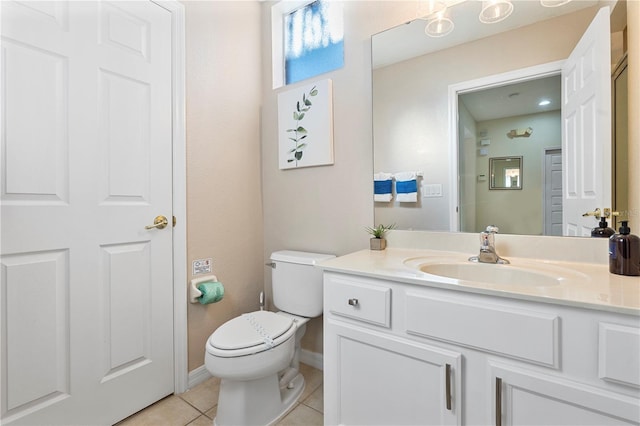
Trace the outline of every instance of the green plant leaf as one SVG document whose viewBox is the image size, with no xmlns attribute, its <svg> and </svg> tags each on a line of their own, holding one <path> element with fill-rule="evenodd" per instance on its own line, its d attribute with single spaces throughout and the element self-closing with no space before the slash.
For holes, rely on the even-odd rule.
<svg viewBox="0 0 640 426">
<path fill-rule="evenodd" d="M 297 121 L 298 119 L 298 121 L 303 119 L 305 115 L 305 114 L 306 113 L 302 112 L 298 115 Z"/>
<path fill-rule="evenodd" d="M 290 140 L 294 142 L 296 142 L 299 140 L 296 138 L 287 138 Z"/>
<path fill-rule="evenodd" d="M 300 104 L 299 100 L 296 104 L 296 107 L 297 111 L 300 111 Z"/>
<path fill-rule="evenodd" d="M 369 234 L 376 238 L 383 238 L 386 232 L 391 230 L 395 228 L 396 224 L 389 225 L 385 225 L 379 224 L 377 227 L 373 228 L 369 227 L 365 227 L 365 228 Z"/>
<path fill-rule="evenodd" d="M 301 140 L 304 139 L 309 135 L 306 134 L 302 136 L 297 140 Z"/>
<path fill-rule="evenodd" d="M 314 85 L 314 89 L 313 87 L 310 93 L 311 96 L 316 96 L 318 94 L 318 90 L 315 87 Z"/>
<path fill-rule="evenodd" d="M 303 152 L 301 151 L 299 151 L 295 153 L 295 156 L 296 160 L 300 160 L 302 158 L 303 154 Z"/>
<path fill-rule="evenodd" d="M 290 163 L 294 161 L 293 159 L 288 159 L 287 162 Z"/>
<path fill-rule="evenodd" d="M 305 105 L 307 106 L 311 106 L 312 104 L 310 100 L 309 102 L 308 98 L 306 101 L 305 99 Z"/>
<path fill-rule="evenodd" d="M 293 119 L 297 121 L 300 120 L 300 114 L 298 112 L 294 111 L 293 114 Z"/>
<path fill-rule="evenodd" d="M 304 127 L 300 126 L 297 129 L 296 128 L 297 132 L 303 135 L 308 133 L 306 129 Z"/>
<path fill-rule="evenodd" d="M 297 129 L 287 129 L 286 132 L 293 132 L 297 131 Z"/>
</svg>

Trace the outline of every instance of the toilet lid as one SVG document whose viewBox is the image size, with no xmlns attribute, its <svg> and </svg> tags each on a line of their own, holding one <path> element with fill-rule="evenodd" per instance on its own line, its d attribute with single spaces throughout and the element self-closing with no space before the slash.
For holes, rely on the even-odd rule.
<svg viewBox="0 0 640 426">
<path fill-rule="evenodd" d="M 248 348 L 260 345 L 266 345 L 267 348 L 277 345 L 276 339 L 284 334 L 295 326 L 292 318 L 267 311 L 257 311 L 251 313 L 245 314 L 228 321 L 218 328 L 209 338 L 209 343 L 212 347 L 223 350 L 234 350 Z"/>
</svg>

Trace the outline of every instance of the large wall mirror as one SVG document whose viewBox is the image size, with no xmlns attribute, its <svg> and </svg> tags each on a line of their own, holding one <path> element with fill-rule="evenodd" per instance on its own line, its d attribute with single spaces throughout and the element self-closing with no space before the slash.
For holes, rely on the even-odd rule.
<svg viewBox="0 0 640 426">
<path fill-rule="evenodd" d="M 450 34 L 436 39 L 425 34 L 426 20 L 417 19 L 372 36 L 374 172 L 419 172 L 417 203 L 375 202 L 375 223 L 396 224 L 397 229 L 478 232 L 490 224 L 496 224 L 503 233 L 539 235 L 585 235 L 598 224 L 594 218 L 575 218 L 585 224 L 568 233 L 557 220 L 564 213 L 554 210 L 566 173 L 577 175 L 563 158 L 563 121 L 560 92 L 563 87 L 561 68 L 603 6 L 610 6 L 610 33 L 603 37 L 612 48 L 607 67 L 608 78 L 622 67 L 624 55 L 622 39 L 626 21 L 626 5 L 622 2 L 588 0 L 571 2 L 561 7 L 545 8 L 537 1 L 515 1 L 513 14 L 498 24 L 486 25 L 479 22 L 480 1 L 451 1 L 446 13 L 456 27 Z M 623 211 L 627 185 L 623 175 L 611 167 L 617 156 L 608 148 L 594 162 L 603 163 L 592 170 L 580 170 L 580 175 L 592 174 L 594 178 L 587 186 L 606 182 L 604 190 L 608 205 L 588 205 L 587 210 L 609 207 Z M 521 157 L 519 183 L 526 183 L 518 191 L 499 191 L 491 189 L 490 158 Z M 611 122 L 626 125 L 626 120 L 613 119 L 608 111 L 606 131 L 611 134 Z M 434 186 L 443 188 L 441 192 L 428 191 Z M 626 133 L 623 129 L 615 132 L 623 137 Z M 566 207 L 565 213 L 576 207 Z"/>
</svg>

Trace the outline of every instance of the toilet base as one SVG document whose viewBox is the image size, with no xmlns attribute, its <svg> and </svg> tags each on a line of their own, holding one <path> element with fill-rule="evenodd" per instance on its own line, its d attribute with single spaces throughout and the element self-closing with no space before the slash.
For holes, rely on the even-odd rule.
<svg viewBox="0 0 640 426">
<path fill-rule="evenodd" d="M 290 388 L 286 386 L 280 389 L 278 374 L 274 374 L 260 379 L 248 381 L 221 380 L 217 414 L 213 422 L 215 426 L 259 425 L 271 425 L 278 421 L 291 410 L 298 400 L 305 387 L 304 377 L 299 373 L 291 382 Z"/>
</svg>

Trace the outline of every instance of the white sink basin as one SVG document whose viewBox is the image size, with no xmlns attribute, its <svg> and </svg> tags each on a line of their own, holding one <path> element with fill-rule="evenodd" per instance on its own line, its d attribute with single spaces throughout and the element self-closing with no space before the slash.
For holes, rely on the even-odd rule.
<svg viewBox="0 0 640 426">
<path fill-rule="evenodd" d="M 579 278 L 585 278 L 582 273 L 544 262 L 526 261 L 513 262 L 509 264 L 498 264 L 476 263 L 466 260 L 431 257 L 411 258 L 404 261 L 405 265 L 419 270 L 424 273 L 460 281 L 487 283 L 501 285 L 514 285 L 544 287 L 558 285 Z"/>
</svg>

